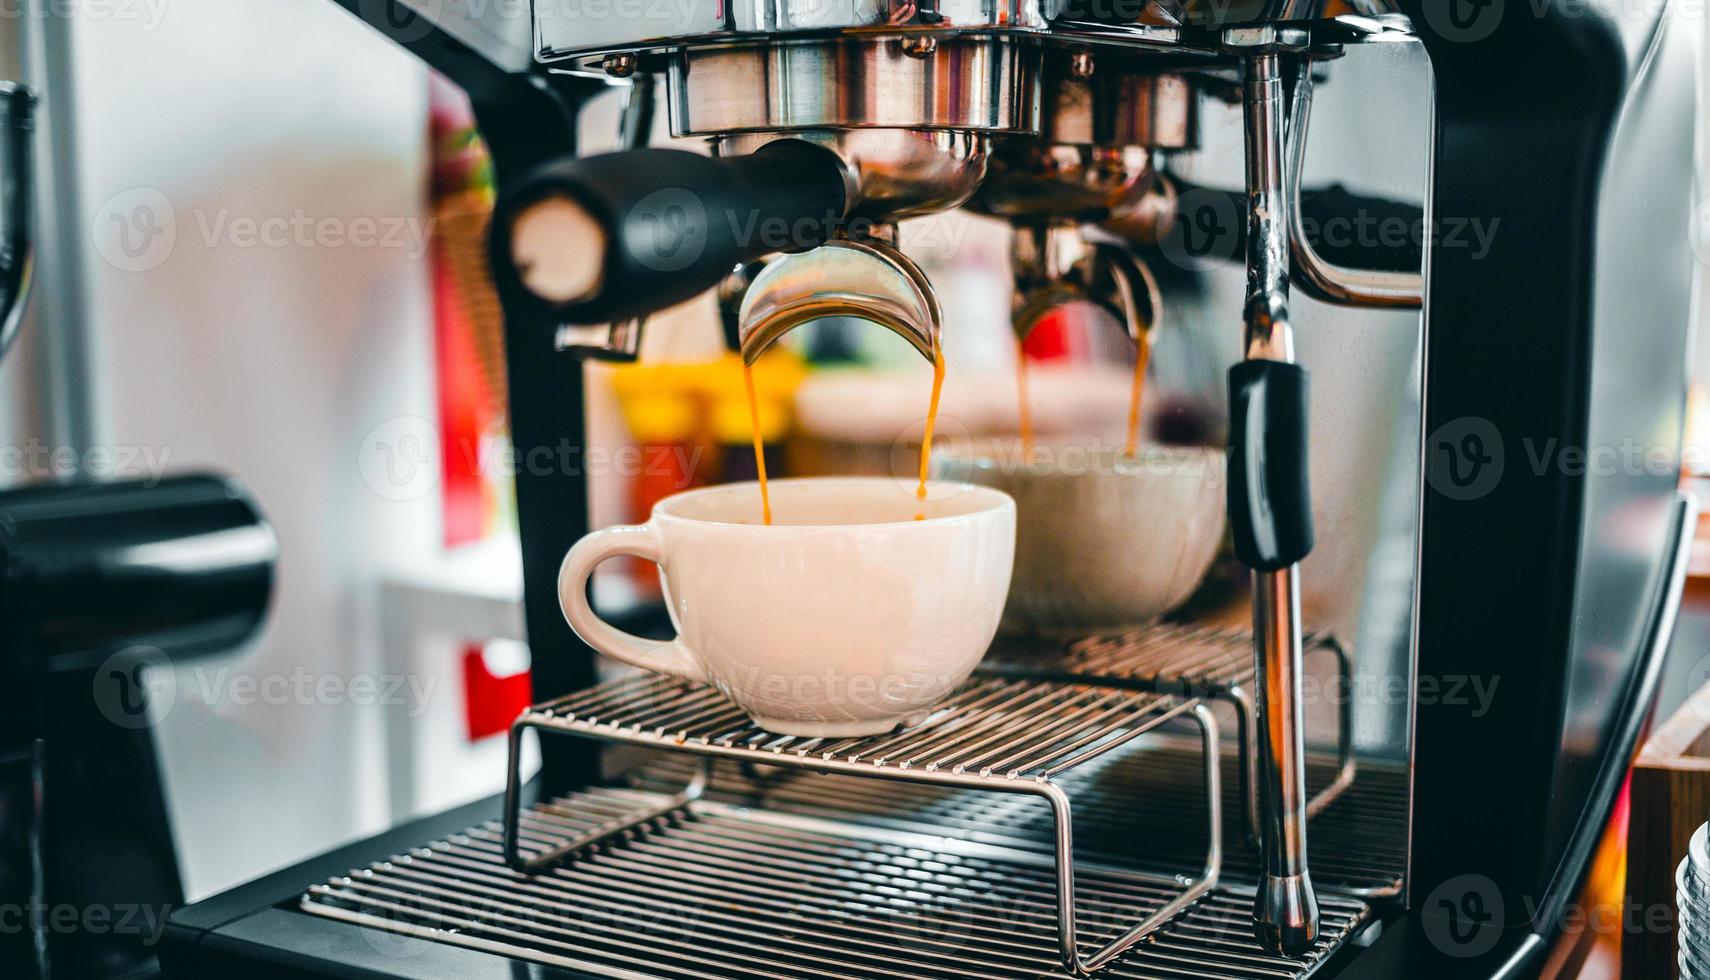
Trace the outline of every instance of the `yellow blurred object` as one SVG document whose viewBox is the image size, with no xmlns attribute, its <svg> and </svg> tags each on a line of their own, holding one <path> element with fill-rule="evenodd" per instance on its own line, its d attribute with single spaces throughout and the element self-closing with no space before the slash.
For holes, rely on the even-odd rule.
<svg viewBox="0 0 1710 980">
<path fill-rule="evenodd" d="M 711 429 L 714 440 L 727 445 L 745 444 L 753 440 L 749 406 L 745 394 L 739 392 L 734 397 L 720 398 L 712 405 Z M 786 404 L 778 399 L 767 397 L 761 393 L 756 377 L 756 406 L 757 426 L 763 443 L 779 442 L 789 431 L 790 417 Z"/>
<path fill-rule="evenodd" d="M 646 442 L 692 442 L 696 428 L 714 443 L 743 444 L 752 437 L 742 361 L 738 355 L 727 354 L 717 360 L 689 363 L 627 364 L 614 371 L 613 384 L 625 421 L 635 439 Z M 769 352 L 753 365 L 759 424 L 763 441 L 777 442 L 787 435 L 793 422 L 793 398 L 809 370 L 802 359 L 793 353 L 780 348 Z"/>
<path fill-rule="evenodd" d="M 632 436 L 639 443 L 653 445 L 687 442 L 694 438 L 696 427 L 696 411 L 691 397 L 677 393 L 662 393 L 637 396 L 624 402 L 624 417 Z"/>
</svg>

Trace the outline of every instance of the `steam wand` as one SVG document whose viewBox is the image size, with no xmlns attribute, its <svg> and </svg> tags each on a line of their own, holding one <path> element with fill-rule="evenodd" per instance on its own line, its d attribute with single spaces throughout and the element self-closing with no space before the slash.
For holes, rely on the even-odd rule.
<svg viewBox="0 0 1710 980">
<path fill-rule="evenodd" d="M 1284 188 L 1285 98 L 1276 40 L 1248 53 L 1244 99 L 1247 190 L 1245 360 L 1229 371 L 1231 402 L 1229 508 L 1237 557 L 1254 572 L 1253 614 L 1257 673 L 1263 875 L 1254 904 L 1256 938 L 1269 949 L 1295 954 L 1309 949 L 1317 936 L 1319 912 L 1308 869 L 1301 672 L 1302 658 L 1298 565 L 1314 544 L 1307 462 L 1309 380 L 1306 370 L 1295 363 L 1288 309 L 1290 262 L 1288 235 L 1290 202 Z"/>
</svg>

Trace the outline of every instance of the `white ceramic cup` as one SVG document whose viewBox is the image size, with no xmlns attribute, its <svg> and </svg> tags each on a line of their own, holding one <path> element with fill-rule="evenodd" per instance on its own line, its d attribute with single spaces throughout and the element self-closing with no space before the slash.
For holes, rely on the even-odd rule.
<svg viewBox="0 0 1710 980">
<path fill-rule="evenodd" d="M 1007 631 L 1049 636 L 1083 634 L 1151 622 L 1185 601 L 1205 577 L 1224 537 L 1226 456 L 1216 448 L 1142 446 L 1134 459 L 1125 457 L 1121 448 L 1066 441 L 1036 444 L 1032 455 L 1023 460 L 1018 442 L 1010 438 L 942 446 L 935 452 L 934 473 L 940 477 L 985 485 L 1004 491 L 1016 501 L 1019 517 L 1016 568 L 1003 622 Z"/>
<path fill-rule="evenodd" d="M 559 597 L 569 624 L 588 645 L 619 662 L 718 688 L 769 732 L 810 737 L 873 735 L 920 718 L 964 681 L 987 651 L 999 623 L 1010 584 L 1015 542 L 1015 503 L 1002 492 L 972 485 L 932 483 L 924 504 L 902 482 L 887 478 L 811 478 L 770 481 L 773 525 L 762 525 L 758 484 L 733 484 L 682 493 L 657 503 L 647 524 L 609 528 L 587 535 L 570 550 L 559 573 Z M 600 562 L 624 554 L 658 563 L 676 640 L 658 641 L 635 637 L 597 618 L 587 599 L 587 580 Z"/>
</svg>

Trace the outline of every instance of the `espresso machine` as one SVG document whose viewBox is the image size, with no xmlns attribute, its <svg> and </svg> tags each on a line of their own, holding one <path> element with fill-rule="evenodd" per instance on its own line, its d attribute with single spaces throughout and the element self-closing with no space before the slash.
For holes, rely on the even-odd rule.
<svg viewBox="0 0 1710 980">
<path fill-rule="evenodd" d="M 1169 257 L 1189 251 L 1244 276 L 1244 299 L 1221 313 L 1241 352 L 1227 372 L 1230 531 L 1250 581 L 1250 614 L 1239 628 L 1183 622 L 1079 640 L 1024 668 L 993 659 L 951 735 L 907 731 L 861 744 L 810 744 L 732 727 L 715 695 L 654 678 L 599 682 L 593 656 L 564 623 L 555 582 L 565 551 L 589 530 L 582 474 L 521 471 L 516 483 L 535 700 L 511 738 L 540 737 L 542 771 L 526 780 L 515 750 L 508 793 L 315 859 L 174 913 L 160 955 L 168 976 L 1038 977 L 1533 976 L 1570 953 L 1564 911 L 1578 904 L 1649 714 L 1682 585 L 1695 505 L 1677 492 L 1693 257 L 1687 242 L 1695 116 L 1692 52 L 1666 3 L 1652 8 L 1179 0 L 924 0 L 650 4 L 562 0 L 338 0 L 467 90 L 499 178 L 490 257 L 502 308 L 515 449 L 585 444 L 582 358 L 635 359 L 649 314 L 716 289 L 734 347 L 750 362 L 799 325 L 833 315 L 878 323 L 932 359 L 949 327 L 929 275 L 901 249 L 898 222 L 965 207 L 1011 226 L 1016 334 L 1064 303 L 1090 301 L 1141 341 L 1184 278 Z M 1302 567 L 1315 549 L 1312 406 L 1333 370 L 1309 377 L 1299 294 L 1317 309 L 1367 310 L 1419 338 L 1410 445 L 1392 476 L 1408 506 L 1405 583 L 1392 591 L 1399 697 L 1381 707 L 1398 739 L 1387 753 L 1358 749 L 1345 716 L 1333 754 L 1307 743 L 1306 664 L 1327 651 L 1345 679 L 1371 676 L 1376 655 L 1321 632 L 1302 607 Z M 1414 201 L 1307 184 L 1315 93 L 1382 52 L 1403 52 L 1392 80 L 1430 92 L 1425 184 Z M 624 151 L 578 155 L 578 114 L 612 85 L 631 87 Z M 1189 172 L 1219 124 L 1241 133 L 1238 185 L 1217 187 Z M 1313 231 L 1378 214 L 1419 231 L 1406 241 L 1330 242 Z M 655 102 L 705 153 L 643 146 Z M 1632 443 L 1661 450 L 1668 466 L 1584 465 Z M 1461 248 L 1445 230 L 1474 218 L 1498 230 L 1483 249 Z M 1470 680 L 1488 681 L 1488 699 L 1445 694 Z M 1237 726 L 1221 731 L 1216 704 L 1234 705 Z"/>
</svg>

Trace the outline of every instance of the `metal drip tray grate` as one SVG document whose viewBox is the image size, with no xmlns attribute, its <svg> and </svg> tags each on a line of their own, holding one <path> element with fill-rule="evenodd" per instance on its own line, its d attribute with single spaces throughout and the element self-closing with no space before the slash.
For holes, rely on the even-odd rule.
<svg viewBox="0 0 1710 980">
<path fill-rule="evenodd" d="M 1238 628 L 1160 624 L 1055 643 L 1001 638 L 979 667 L 982 673 L 1002 675 L 1053 676 L 1065 679 L 1091 679 L 1190 696 L 1219 695 L 1251 685 L 1256 669 L 1252 632 Z M 1302 648 L 1308 653 L 1333 647 L 1335 640 L 1316 634 L 1305 637 Z"/>
<path fill-rule="evenodd" d="M 1076 851 L 1089 861 L 1162 873 L 1190 872 L 1203 849 L 1201 757 L 1196 744 L 1175 736 L 1151 734 L 1067 776 L 1060 784 L 1075 799 Z M 980 793 L 925 786 L 903 786 L 803 773 L 720 765 L 708 795 L 709 799 L 873 827 L 930 833 L 1045 853 L 1052 847 L 1049 814 L 1043 807 Z M 1388 897 L 1400 892 L 1407 852 L 1408 772 L 1404 764 L 1363 758 L 1358 781 L 1309 823 L 1310 866 L 1320 887 L 1362 897 Z M 680 786 L 692 774 L 692 761 L 663 754 L 635 771 L 630 780 L 638 789 L 665 790 Z M 1252 878 L 1258 874 L 1258 850 L 1243 838 L 1239 824 L 1225 825 L 1223 864 L 1225 875 Z M 1331 756 L 1308 755 L 1308 787 L 1326 786 L 1338 774 L 1338 762 Z M 1238 794 L 1236 753 L 1223 753 L 1224 810 L 1234 809 Z"/>
<path fill-rule="evenodd" d="M 1069 682 L 998 679 L 973 680 L 935 708 L 922 722 L 898 732 L 850 738 L 812 738 L 771 734 L 757 727 L 742 710 L 713 688 L 686 684 L 655 675 L 642 675 L 605 684 L 525 711 L 517 725 L 740 760 L 838 770 L 856 769 L 862 774 L 964 783 L 1050 780 L 1198 706 L 1197 700 Z"/>
<path fill-rule="evenodd" d="M 645 674 L 611 682 L 526 710 L 512 727 L 502 854 L 508 865 L 523 872 L 544 872 L 560 861 L 625 832 L 638 821 L 679 813 L 705 794 L 714 760 L 779 767 L 1044 800 L 1049 826 L 1059 955 L 1069 971 L 1082 975 L 1095 971 L 1212 892 L 1221 869 L 1222 799 L 1217 726 L 1211 711 L 1200 700 L 1106 686 L 1033 679 L 986 678 L 969 681 L 917 724 L 886 734 L 849 738 L 785 737 L 759 729 L 742 710 L 714 689 Z M 1060 783 L 1072 773 L 1177 718 L 1197 723 L 1201 733 L 1200 861 L 1177 877 L 1176 893 L 1155 907 L 1129 902 L 1126 914 L 1139 920 L 1089 948 L 1086 937 L 1099 931 L 1080 921 L 1080 875 L 1075 864 L 1073 802 Z M 587 737 L 700 757 L 701 764 L 679 793 L 658 798 L 653 809 L 595 823 L 580 834 L 561 834 L 530 848 L 521 805 L 520 739 L 529 731 Z"/>
<path fill-rule="evenodd" d="M 870 980 L 1003 980 L 1063 976 L 1057 942 L 1056 875 L 1049 858 L 1005 848 L 698 802 L 672 816 L 632 822 L 662 805 L 659 795 L 627 790 L 594 790 L 526 810 L 521 822 L 530 852 L 551 852 L 563 838 L 583 837 L 610 823 L 630 827 L 540 875 L 517 872 L 504 860 L 501 827 L 493 822 L 311 888 L 300 902 L 305 913 L 602 976 L 671 980 Z M 1122 978 L 1199 976 L 1254 980 L 1307 976 L 1368 918 L 1369 909 L 1355 900 L 1322 893 L 1323 932 L 1311 953 L 1294 959 L 1266 953 L 1250 938 L 1250 891 L 1222 884 L 1106 967 L 1103 976 Z M 1122 933 L 1136 913 L 1163 908 L 1182 888 L 1175 880 L 1104 868 L 1086 868 L 1077 902 L 1086 952 Z"/>
<path fill-rule="evenodd" d="M 1057 643 L 1028 640 L 1000 640 L 979 667 L 981 674 L 1101 684 L 1186 697 L 1208 697 L 1225 701 L 1236 710 L 1236 744 L 1241 751 L 1240 812 L 1244 813 L 1249 836 L 1256 841 L 1261 833 L 1257 794 L 1259 746 L 1253 681 L 1256 669 L 1252 632 L 1238 628 L 1156 624 Z M 1307 814 L 1317 816 L 1352 786 L 1356 773 L 1352 731 L 1352 700 L 1343 696 L 1335 708 L 1337 756 L 1336 771 L 1308 799 Z M 1351 660 L 1338 641 L 1326 634 L 1311 634 L 1302 641 L 1305 659 L 1330 658 L 1343 692 L 1351 685 Z"/>
</svg>

